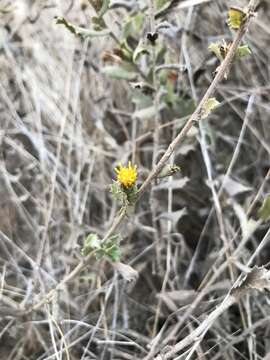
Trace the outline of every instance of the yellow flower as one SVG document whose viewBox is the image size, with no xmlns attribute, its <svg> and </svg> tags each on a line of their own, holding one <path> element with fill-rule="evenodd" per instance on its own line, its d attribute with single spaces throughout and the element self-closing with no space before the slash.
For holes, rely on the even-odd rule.
<svg viewBox="0 0 270 360">
<path fill-rule="evenodd" d="M 137 179 L 137 166 L 135 165 L 133 166 L 129 160 L 128 166 L 127 167 L 123 167 L 120 163 L 115 169 L 115 171 L 117 175 L 117 180 L 123 187 L 128 188 L 132 187 L 135 183 Z"/>
</svg>

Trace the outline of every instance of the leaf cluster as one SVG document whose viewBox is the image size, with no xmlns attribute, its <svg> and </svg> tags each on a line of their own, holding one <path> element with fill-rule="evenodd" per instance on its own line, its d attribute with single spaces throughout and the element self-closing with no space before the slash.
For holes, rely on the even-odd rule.
<svg viewBox="0 0 270 360">
<path fill-rule="evenodd" d="M 119 245 L 120 238 L 119 235 L 113 235 L 106 240 L 107 241 L 102 241 L 96 234 L 92 233 L 85 238 L 83 246 L 81 250 L 81 254 L 86 257 L 89 253 L 94 252 L 96 259 L 99 260 L 103 258 L 103 257 L 107 257 L 113 261 L 119 261 L 121 256 L 121 253 Z"/>
</svg>

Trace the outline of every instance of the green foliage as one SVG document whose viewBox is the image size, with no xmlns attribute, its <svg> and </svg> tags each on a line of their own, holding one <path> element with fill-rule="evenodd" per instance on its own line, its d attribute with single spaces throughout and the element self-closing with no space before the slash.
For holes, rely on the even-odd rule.
<svg viewBox="0 0 270 360">
<path fill-rule="evenodd" d="M 117 181 L 113 181 L 113 182 L 110 186 L 110 192 L 111 192 L 113 197 L 121 206 L 125 206 L 128 204 L 128 200 L 126 192 L 125 192 L 121 186 Z"/>
<path fill-rule="evenodd" d="M 223 43 L 210 43 L 210 45 L 208 47 L 209 50 L 213 52 L 220 61 L 221 63 L 223 60 L 226 56 L 229 50 L 230 46 L 230 44 L 228 44 L 224 41 Z M 235 58 L 238 59 L 248 56 L 251 54 L 251 51 L 248 45 L 246 44 L 239 46 L 237 49 Z"/>
<path fill-rule="evenodd" d="M 216 99 L 217 98 L 212 97 L 207 100 L 202 110 L 202 119 L 207 118 L 214 109 L 220 104 Z"/>
<path fill-rule="evenodd" d="M 264 200 L 262 205 L 258 212 L 258 215 L 260 219 L 266 221 L 270 219 L 270 195 L 268 195 Z"/>
<path fill-rule="evenodd" d="M 227 22 L 230 28 L 234 30 L 235 30 L 239 29 L 246 17 L 246 14 L 244 10 L 240 8 L 235 7 L 231 7 L 229 10 L 228 14 L 228 18 Z"/>
<path fill-rule="evenodd" d="M 99 31 L 91 29 L 87 29 L 80 27 L 74 25 L 66 20 L 65 18 L 61 17 L 56 17 L 56 24 L 58 24 L 62 25 L 73 34 L 84 39 L 84 38 L 93 37 L 97 37 L 106 36 L 110 34 L 110 32 L 108 29 L 104 29 Z"/>
<path fill-rule="evenodd" d="M 121 257 L 121 251 L 119 245 L 120 240 L 120 236 L 118 235 L 113 235 L 106 240 L 105 243 L 101 244 L 101 248 L 97 251 L 97 259 L 101 259 L 103 256 L 107 256 L 109 258 L 113 261 L 119 261 Z"/>
<path fill-rule="evenodd" d="M 84 256 L 88 255 L 90 252 L 95 250 L 99 248 L 100 246 L 100 241 L 97 235 L 92 233 L 85 238 L 84 242 L 83 247 L 81 250 L 81 254 Z"/>
<path fill-rule="evenodd" d="M 129 36 L 140 35 L 143 25 L 145 18 L 145 14 L 141 12 L 139 12 L 132 16 L 128 16 L 125 22 L 123 27 L 122 34 L 123 40 L 126 40 Z"/>
<path fill-rule="evenodd" d="M 132 72 L 132 68 L 127 66 L 128 65 L 110 65 L 106 66 L 100 71 L 104 74 L 112 78 L 119 79 L 127 80 L 131 81 L 136 79 L 137 77 L 137 73 L 133 71 Z"/>
<path fill-rule="evenodd" d="M 209 50 L 213 52 L 220 61 L 220 63 L 223 59 L 223 57 L 221 53 L 220 47 L 221 47 L 220 43 L 210 43 L 208 47 Z"/>
<path fill-rule="evenodd" d="M 144 25 L 147 19 L 145 9 L 141 9 L 123 19 L 123 24 L 122 31 L 116 49 L 104 51 L 108 56 L 104 58 L 107 64 L 101 68 L 101 72 L 110 78 L 129 81 L 132 88 L 132 101 L 136 106 L 135 112 L 133 117 L 147 121 L 155 116 L 156 111 L 160 111 L 168 108 L 171 115 L 184 116 L 191 113 L 194 108 L 194 104 L 193 100 L 186 96 L 184 101 L 176 90 L 177 71 L 163 70 L 156 72 L 156 67 L 172 63 L 174 55 L 164 42 L 157 45 L 155 51 L 155 59 L 152 58 L 151 43 L 147 41 L 145 33 L 143 34 Z M 112 35 L 106 25 L 102 17 L 109 8 L 109 0 L 89 0 L 98 15 L 92 18 L 92 29 L 85 29 L 74 25 L 63 18 L 57 17 L 57 24 L 62 24 L 73 34 L 82 38 L 108 35 Z M 154 8 L 158 10 L 170 5 L 171 1 L 163 0 L 157 0 Z M 156 91 L 162 93 L 157 110 L 153 105 L 153 101 Z M 154 88 L 153 83 L 155 73 L 159 84 L 157 89 Z M 148 55 L 143 62 L 143 67 L 141 59 L 142 55 Z M 114 61 L 117 55 L 119 61 Z M 117 53 L 113 52 L 117 49 Z M 121 200 L 122 203 L 126 201 Z"/>
<path fill-rule="evenodd" d="M 111 0 L 103 0 L 102 3 L 102 5 L 99 11 L 97 12 L 98 16 L 99 17 L 101 18 L 107 11 L 109 7 L 110 1 Z"/>
<path fill-rule="evenodd" d="M 83 256 L 87 256 L 89 253 L 94 252 L 97 260 L 101 259 L 105 256 L 109 258 L 113 261 L 119 261 L 121 256 L 121 253 L 119 245 L 119 235 L 114 235 L 110 237 L 105 241 L 100 240 L 96 234 L 91 233 L 85 239 L 81 253 Z"/>
<path fill-rule="evenodd" d="M 169 8 L 175 0 L 156 0 L 156 11 L 157 9 L 155 16 L 159 16 L 160 14 L 165 13 L 168 8 L 169 10 Z"/>
<path fill-rule="evenodd" d="M 135 63 L 139 57 L 139 56 L 143 54 L 148 54 L 149 56 L 150 52 L 144 40 L 145 39 L 141 39 L 138 44 L 133 54 L 133 62 Z"/>
<path fill-rule="evenodd" d="M 236 58 L 241 58 L 251 55 L 252 52 L 251 51 L 248 45 L 246 43 L 245 45 L 239 46 L 236 52 Z"/>
<path fill-rule="evenodd" d="M 162 178 L 166 177 L 171 176 L 181 171 L 181 168 L 178 166 L 174 164 L 172 165 L 167 165 L 163 168 L 158 177 L 158 178 Z"/>
<path fill-rule="evenodd" d="M 160 9 L 164 10 L 163 9 L 168 7 L 170 5 L 170 1 L 166 0 L 156 0 L 155 3 L 156 1 L 155 7 L 157 11 L 162 10 Z"/>
<path fill-rule="evenodd" d="M 129 188 L 125 188 L 117 181 L 113 181 L 113 182 L 110 186 L 110 192 L 111 192 L 114 199 L 119 203 L 121 207 L 126 208 L 131 205 L 136 201 L 138 190 L 137 185 L 135 185 Z"/>
</svg>

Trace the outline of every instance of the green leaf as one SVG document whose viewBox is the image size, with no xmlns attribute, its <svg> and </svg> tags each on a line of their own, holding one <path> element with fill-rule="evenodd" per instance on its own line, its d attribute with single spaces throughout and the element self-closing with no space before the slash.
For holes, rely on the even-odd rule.
<svg viewBox="0 0 270 360">
<path fill-rule="evenodd" d="M 144 40 L 142 39 L 141 39 L 138 44 L 133 54 L 133 62 L 135 63 L 137 59 L 138 59 L 140 55 L 144 54 L 148 54 L 149 56 L 150 52 L 149 49 L 148 49 L 146 44 Z"/>
<path fill-rule="evenodd" d="M 232 44 L 227 44 L 224 40 L 223 43 L 210 43 L 210 45 L 208 47 L 209 50 L 213 52 L 220 61 L 221 63 L 223 60 L 226 56 L 230 48 L 230 45 Z M 251 54 L 251 51 L 248 45 L 246 44 L 238 47 L 236 53 L 236 59 L 239 59 L 243 57 L 247 56 Z"/>
<path fill-rule="evenodd" d="M 102 2 L 102 6 L 100 10 L 99 10 L 97 14 L 98 14 L 98 17 L 102 17 L 107 11 L 109 7 L 110 0 L 103 0 Z"/>
<path fill-rule="evenodd" d="M 179 166 L 172 164 L 174 165 L 166 165 L 162 170 L 158 176 L 158 178 L 162 178 L 166 177 L 171 176 L 181 171 L 181 168 Z"/>
<path fill-rule="evenodd" d="M 104 256 L 105 254 L 103 249 L 99 249 L 95 252 L 95 256 L 97 260 L 101 260 Z"/>
<path fill-rule="evenodd" d="M 83 247 L 81 251 L 81 254 L 84 256 L 88 255 L 91 251 L 100 249 L 101 245 L 101 241 L 96 234 L 92 233 L 91 233 L 85 238 L 84 242 Z"/>
<path fill-rule="evenodd" d="M 119 261 L 121 254 L 120 247 L 119 249 L 120 236 L 118 235 L 114 235 L 110 237 L 105 241 L 100 240 L 96 234 L 91 233 L 85 239 L 83 247 L 81 251 L 82 255 L 84 256 L 88 255 L 91 251 L 95 251 L 95 255 L 97 260 L 101 259 L 105 256 L 109 257 L 112 261 Z"/>
<path fill-rule="evenodd" d="M 133 18 L 133 25 L 135 33 L 137 33 L 141 31 L 142 29 L 142 27 L 144 23 L 145 18 L 145 14 L 142 12 L 140 12 L 136 14 Z"/>
<path fill-rule="evenodd" d="M 121 257 L 121 251 L 118 245 L 114 244 L 107 250 L 107 254 L 106 255 L 113 261 L 119 261 Z"/>
<path fill-rule="evenodd" d="M 89 234 L 85 240 L 85 245 L 90 247 L 94 249 L 98 249 L 100 246 L 100 240 L 96 234 L 90 233 L 92 234 Z"/>
<path fill-rule="evenodd" d="M 216 98 L 212 97 L 214 98 L 209 98 L 204 105 L 202 111 L 202 119 L 203 119 L 209 116 L 212 111 L 220 104 L 216 99 Z"/>
<path fill-rule="evenodd" d="M 157 10 L 162 9 L 163 6 L 166 6 L 169 1 L 167 0 L 156 0 L 155 3 L 156 1 L 156 5 L 155 7 Z"/>
<path fill-rule="evenodd" d="M 123 67 L 124 66 L 113 65 L 112 65 L 104 67 L 101 71 L 102 73 L 112 78 L 128 80 L 131 81 L 136 79 L 137 75 L 136 73 L 131 70 L 128 69 Z"/>
<path fill-rule="evenodd" d="M 167 54 L 167 49 L 163 44 L 159 44 L 156 49 L 156 64 L 158 67 L 158 64 L 165 64 L 167 59 L 166 58 L 167 56 L 169 62 L 170 60 L 170 58 L 168 52 Z"/>
<path fill-rule="evenodd" d="M 220 50 L 220 44 L 218 43 L 210 43 L 208 47 L 209 50 L 213 52 L 220 61 L 224 60 L 223 59 L 223 57 Z"/>
<path fill-rule="evenodd" d="M 230 28 L 235 30 L 239 29 L 243 22 L 246 17 L 246 14 L 244 10 L 240 8 L 235 7 L 231 7 L 229 10 L 228 14 L 228 18 L 227 22 Z"/>
<path fill-rule="evenodd" d="M 124 24 L 122 32 L 123 36 L 124 41 L 125 40 L 130 36 L 135 34 L 139 36 L 143 28 L 143 26 L 145 15 L 141 12 L 140 12 L 136 14 L 136 15 L 128 17 L 125 23 Z"/>
<path fill-rule="evenodd" d="M 127 197 L 127 201 L 128 201 L 126 205 L 128 205 L 129 208 L 135 203 L 137 199 L 138 189 L 136 184 L 131 187 L 132 188 L 127 188 L 125 191 Z"/>
<path fill-rule="evenodd" d="M 108 238 L 104 244 L 102 244 L 102 250 L 104 255 L 108 257 L 113 261 L 119 261 L 121 256 L 121 253 L 119 245 L 120 239 L 120 237 L 117 233 L 116 235 L 112 235 L 109 239 Z"/>
<path fill-rule="evenodd" d="M 122 206 L 127 206 L 128 204 L 128 196 L 125 192 L 121 186 L 117 181 L 113 181 L 113 182 L 110 186 L 110 192 L 111 192 L 114 199 Z"/>
<path fill-rule="evenodd" d="M 128 45 L 127 41 L 123 41 L 121 44 L 120 48 L 123 54 L 123 60 L 125 60 L 127 62 L 132 62 L 133 50 L 134 49 L 130 48 L 129 43 Z"/>
<path fill-rule="evenodd" d="M 98 31 L 91 29 L 87 29 L 80 27 L 74 25 L 66 20 L 65 18 L 61 17 L 56 17 L 56 24 L 59 24 L 65 26 L 71 33 L 84 39 L 84 38 L 93 37 L 97 37 L 106 36 L 110 34 L 110 30 L 106 29 L 99 31 Z"/>
<path fill-rule="evenodd" d="M 241 58 L 246 56 L 251 55 L 252 52 L 251 51 L 248 45 L 246 43 L 245 45 L 239 46 L 237 49 L 236 54 L 236 58 Z"/>
<path fill-rule="evenodd" d="M 259 218 L 265 221 L 266 221 L 270 219 L 270 195 L 268 195 L 264 200 L 262 205 L 258 212 Z"/>
<path fill-rule="evenodd" d="M 123 207 L 127 209 L 129 207 L 136 201 L 138 190 L 138 189 L 135 183 L 131 188 L 123 188 L 119 182 L 115 181 L 113 181 L 113 182 L 110 186 L 110 192 L 112 193 L 113 197 L 121 206 L 123 209 Z"/>
<path fill-rule="evenodd" d="M 122 34 L 123 32 L 123 38 L 126 39 L 129 37 L 132 32 L 132 19 L 128 19 L 125 23 L 123 27 Z"/>
<path fill-rule="evenodd" d="M 155 17 L 159 17 L 162 14 L 166 13 L 166 10 L 169 9 L 169 8 L 172 4 L 174 0 L 156 0 L 157 4 L 156 2 L 156 7 L 157 11 L 155 15 Z"/>
</svg>

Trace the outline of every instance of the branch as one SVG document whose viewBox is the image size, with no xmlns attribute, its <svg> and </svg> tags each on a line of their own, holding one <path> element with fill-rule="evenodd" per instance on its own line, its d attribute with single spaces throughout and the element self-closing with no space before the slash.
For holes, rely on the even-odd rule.
<svg viewBox="0 0 270 360">
<path fill-rule="evenodd" d="M 266 289 L 269 290 L 270 286 L 270 272 L 263 267 L 258 267 L 254 266 L 244 277 L 240 275 L 236 281 L 227 295 L 222 302 L 195 330 L 182 340 L 175 345 L 172 350 L 162 355 L 164 360 L 171 359 L 178 352 L 190 345 L 194 342 L 197 347 L 203 339 L 205 335 L 210 328 L 218 317 L 222 314 L 230 307 L 235 303 L 236 303 L 242 298 L 247 295 L 248 292 L 254 289 L 257 290 L 262 291 Z M 159 356 L 155 359 L 158 360 Z"/>
</svg>

